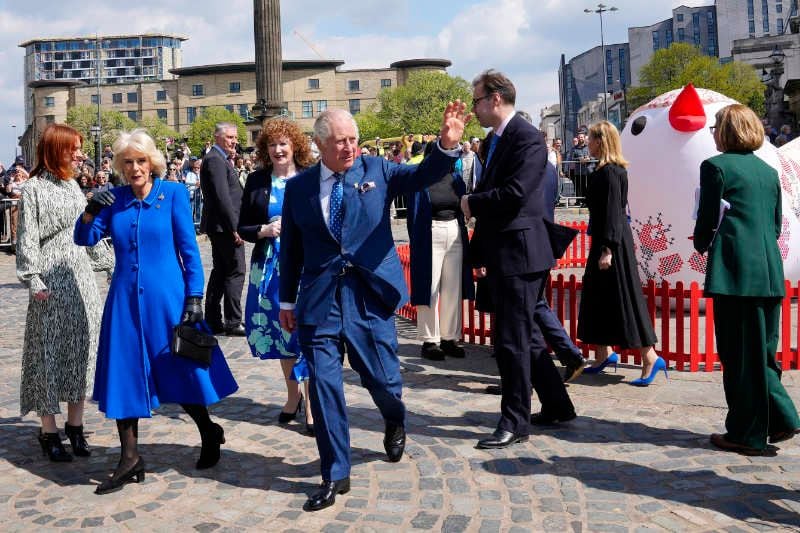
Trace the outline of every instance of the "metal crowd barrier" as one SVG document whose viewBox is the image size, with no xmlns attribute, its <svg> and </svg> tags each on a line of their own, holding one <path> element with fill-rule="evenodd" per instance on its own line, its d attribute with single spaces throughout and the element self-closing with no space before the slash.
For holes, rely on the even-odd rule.
<svg viewBox="0 0 800 533">
<path fill-rule="evenodd" d="M 597 159 L 584 160 L 586 161 L 570 160 L 564 160 L 561 164 L 561 170 L 559 180 L 559 190 L 560 204 L 565 206 L 584 205 L 589 173 L 593 172 Z"/>
<path fill-rule="evenodd" d="M 4 198 L 6 199 L 0 199 L 0 248 L 14 247 L 15 243 L 12 239 L 11 229 L 12 221 L 12 210 L 19 203 L 19 199 Z"/>
</svg>

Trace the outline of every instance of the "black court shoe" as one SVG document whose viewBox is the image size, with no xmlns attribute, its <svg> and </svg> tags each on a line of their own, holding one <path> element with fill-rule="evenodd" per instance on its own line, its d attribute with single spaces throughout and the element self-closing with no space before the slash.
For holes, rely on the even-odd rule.
<svg viewBox="0 0 800 533">
<path fill-rule="evenodd" d="M 296 408 L 294 412 L 288 412 L 281 411 L 278 418 L 278 422 L 281 424 L 285 424 L 292 421 L 296 419 L 301 410 L 303 403 L 303 395 L 301 392 Z"/>
<path fill-rule="evenodd" d="M 116 471 L 106 480 L 96 487 L 95 494 L 102 495 L 118 491 L 126 484 L 130 482 L 142 483 L 145 478 L 145 465 L 141 455 L 138 460 L 131 469 L 126 472 L 120 473 Z"/>
</svg>

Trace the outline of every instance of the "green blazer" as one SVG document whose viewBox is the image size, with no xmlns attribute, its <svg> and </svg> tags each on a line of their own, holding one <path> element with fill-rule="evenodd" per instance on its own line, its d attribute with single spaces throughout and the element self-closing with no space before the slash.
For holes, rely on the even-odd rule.
<svg viewBox="0 0 800 533">
<path fill-rule="evenodd" d="M 708 251 L 707 267 L 705 281 L 705 293 L 735 296 L 758 297 L 778 297 L 784 295 L 784 278 L 782 260 L 777 242 L 781 229 L 781 189 L 777 172 L 752 152 L 727 152 L 708 159 L 701 164 L 699 209 L 693 237 L 696 250 L 701 253 Z M 720 208 L 720 198 L 725 200 L 732 206 L 726 212 L 715 237 Z"/>
</svg>

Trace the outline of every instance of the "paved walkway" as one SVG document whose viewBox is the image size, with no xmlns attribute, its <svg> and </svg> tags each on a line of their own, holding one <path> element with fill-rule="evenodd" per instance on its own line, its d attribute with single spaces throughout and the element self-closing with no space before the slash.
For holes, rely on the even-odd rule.
<svg viewBox="0 0 800 533">
<path fill-rule="evenodd" d="M 147 481 L 102 498 L 93 494 L 94 486 L 114 468 L 119 449 L 114 425 L 89 404 L 85 422 L 94 451 L 92 458 L 54 465 L 41 456 L 35 437 L 39 424 L 35 416 L 18 418 L 19 367 L 27 294 L 16 281 L 12 256 L 0 255 L 0 304 L 3 327 L 0 339 L 0 530 L 28 531 L 48 528 L 159 531 L 236 531 L 247 529 L 274 531 L 527 531 L 751 531 L 800 529 L 800 439 L 781 445 L 777 458 L 750 458 L 711 449 L 707 434 L 721 430 L 725 412 L 720 374 L 670 373 L 669 383 L 661 375 L 652 387 L 640 389 L 625 384 L 639 374 L 634 367 L 600 376 L 583 376 L 569 388 L 580 417 L 562 429 L 539 431 L 529 442 L 499 451 L 476 450 L 474 442 L 494 429 L 500 398 L 481 393 L 487 384 L 497 383 L 495 366 L 487 348 L 470 347 L 467 359 L 433 363 L 419 359 L 413 325 L 400 323 L 400 350 L 409 416 L 407 454 L 399 464 L 386 463 L 381 443 L 383 423 L 353 371 L 345 371 L 353 450 L 353 489 L 332 508 L 312 514 L 301 511 L 302 504 L 319 481 L 316 446 L 297 423 L 282 427 L 275 422 L 285 398 L 278 362 L 253 360 L 242 338 L 221 340 L 241 390 L 212 408 L 212 416 L 224 426 L 227 439 L 219 466 L 207 471 L 194 470 L 200 440 L 192 421 L 178 408 L 167 406 L 140 424 L 141 451 L 147 462 Z M 796 402 L 800 404 L 800 372 L 790 372 L 784 377 Z M 200 242 L 207 262 L 208 245 Z"/>
</svg>

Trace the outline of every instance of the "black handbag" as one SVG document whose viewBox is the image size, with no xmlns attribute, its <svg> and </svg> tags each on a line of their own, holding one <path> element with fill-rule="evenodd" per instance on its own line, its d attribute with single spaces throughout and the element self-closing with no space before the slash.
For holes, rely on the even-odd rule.
<svg viewBox="0 0 800 533">
<path fill-rule="evenodd" d="M 171 350 L 173 354 L 209 366 L 213 350 L 219 344 L 215 336 L 196 329 L 191 325 L 187 324 L 180 324 L 174 328 Z"/>
</svg>

